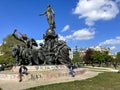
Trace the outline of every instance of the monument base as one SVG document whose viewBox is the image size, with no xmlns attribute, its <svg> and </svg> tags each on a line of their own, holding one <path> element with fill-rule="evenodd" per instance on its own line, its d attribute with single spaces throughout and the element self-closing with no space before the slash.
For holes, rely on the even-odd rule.
<svg viewBox="0 0 120 90">
<path fill-rule="evenodd" d="M 66 67 L 63 68 L 62 66 L 61 69 L 59 65 L 57 68 L 59 69 L 54 68 L 54 69 L 51 67 L 53 69 L 49 69 L 48 71 L 48 68 L 44 70 L 45 69 L 36 69 L 38 70 L 34 69 L 36 70 L 32 69 L 28 69 L 31 70 L 35 70 L 33 71 L 28 71 L 29 74 L 27 75 L 25 75 L 21 78 L 23 78 L 23 81 L 39 80 L 47 80 L 51 79 L 52 80 L 56 80 L 62 78 L 66 78 L 64 79 L 72 77 L 70 73 L 68 72 L 70 72 L 68 68 Z M 6 73 L 5 72 L 7 71 L 2 71 L 5 73 L 0 72 L 0 80 L 8 80 L 19 81 L 19 73 L 17 72 L 10 71 Z M 75 72 L 75 77 L 80 75 L 84 75 L 84 72 L 85 74 L 88 70 L 85 68 L 78 68 L 74 70 Z M 34 68 L 36 66 L 27 66 L 30 67 Z M 43 66 L 41 67 L 45 67 L 47 66 Z"/>
<path fill-rule="evenodd" d="M 69 68 L 65 65 L 43 65 L 39 66 L 35 65 L 37 66 L 33 65 L 35 66 L 26 66 L 29 72 L 30 71 L 44 71 L 57 70 L 66 69 Z M 17 71 L 18 73 L 20 66 L 13 66 L 12 69 L 12 71 L 16 72 Z"/>
</svg>

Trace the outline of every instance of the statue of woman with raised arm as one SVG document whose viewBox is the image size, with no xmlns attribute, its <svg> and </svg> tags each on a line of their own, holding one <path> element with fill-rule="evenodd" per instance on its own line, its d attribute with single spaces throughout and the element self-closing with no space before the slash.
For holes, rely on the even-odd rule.
<svg viewBox="0 0 120 90">
<path fill-rule="evenodd" d="M 48 23 L 51 29 L 54 29 L 55 28 L 55 24 L 54 19 L 55 15 L 53 10 L 50 5 L 47 6 L 47 10 L 43 13 L 38 15 L 41 16 L 46 14 Z"/>
</svg>

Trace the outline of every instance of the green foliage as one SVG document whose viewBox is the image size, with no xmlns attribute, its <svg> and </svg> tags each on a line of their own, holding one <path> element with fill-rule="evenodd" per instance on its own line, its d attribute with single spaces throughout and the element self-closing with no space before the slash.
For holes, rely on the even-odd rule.
<svg viewBox="0 0 120 90">
<path fill-rule="evenodd" d="M 5 54 L 1 56 L 0 57 L 0 64 L 11 64 L 15 63 L 15 59 L 10 55 Z"/>
<path fill-rule="evenodd" d="M 84 59 L 85 63 L 96 63 L 109 62 L 113 62 L 114 60 L 112 56 L 108 55 L 108 51 L 102 51 L 104 52 L 97 51 L 91 50 L 93 49 L 88 49 L 86 52 L 86 56 L 85 54 Z"/>
<path fill-rule="evenodd" d="M 11 52 L 11 48 L 16 44 L 19 44 L 20 42 L 14 38 L 10 33 L 8 36 L 7 34 L 7 37 L 3 39 L 3 42 L 1 46 L 1 51 L 5 54 L 9 54 L 10 56 Z"/>
<path fill-rule="evenodd" d="M 1 46 L 0 47 L 1 52 L 5 55 L 0 56 L 0 63 L 5 63 L 6 64 L 10 63 L 14 63 L 15 59 L 12 57 L 11 52 L 13 46 L 17 44 L 18 44 L 22 43 L 20 42 L 14 38 L 10 33 L 9 35 L 5 36 L 7 37 L 3 39 L 3 42 Z"/>
<path fill-rule="evenodd" d="M 83 60 L 80 56 L 79 52 L 78 51 L 78 47 L 76 45 L 75 49 L 72 61 L 75 63 L 78 62 L 82 62 Z"/>
<path fill-rule="evenodd" d="M 63 83 L 48 85 L 41 86 L 28 89 L 26 90 L 119 90 L 120 88 L 120 80 L 119 82 L 120 78 L 120 73 L 117 73 L 107 72 L 105 73 L 101 73 L 97 76 L 93 78 L 91 78 L 84 80 L 71 82 Z"/>
<path fill-rule="evenodd" d="M 104 58 L 102 53 L 98 51 L 93 51 L 91 55 L 92 61 L 93 63 L 98 62 L 104 62 Z"/>
<path fill-rule="evenodd" d="M 120 61 L 120 52 L 118 52 L 116 56 L 116 59 Z"/>
<path fill-rule="evenodd" d="M 88 49 L 86 52 L 85 56 L 82 58 L 84 58 L 84 62 L 87 64 L 91 63 L 92 57 L 91 57 L 93 50 L 92 49 Z"/>
<path fill-rule="evenodd" d="M 105 62 L 112 62 L 113 61 L 113 57 L 109 55 L 107 54 L 109 53 L 97 51 L 93 51 L 91 56 L 92 60 L 92 62 L 98 62 L 96 63 Z"/>
<path fill-rule="evenodd" d="M 75 55 L 74 55 L 72 60 L 74 63 L 78 62 L 82 62 L 83 61 L 79 54 L 80 53 L 75 53 Z"/>
</svg>

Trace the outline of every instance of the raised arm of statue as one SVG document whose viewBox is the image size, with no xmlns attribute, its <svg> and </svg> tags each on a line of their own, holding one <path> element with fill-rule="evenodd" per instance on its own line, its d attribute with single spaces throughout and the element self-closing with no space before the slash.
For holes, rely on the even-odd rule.
<svg viewBox="0 0 120 90">
<path fill-rule="evenodd" d="M 24 40 L 22 40 L 19 36 L 15 34 L 17 31 L 17 29 L 15 29 L 12 35 L 14 36 L 14 38 L 24 43 L 25 43 Z M 20 32 L 19 34 L 21 34 Z"/>
<path fill-rule="evenodd" d="M 15 34 L 17 31 L 17 29 L 15 29 L 12 35 L 13 35 L 15 39 L 20 40 L 22 40 L 18 37 L 19 36 Z"/>
<path fill-rule="evenodd" d="M 43 14 L 39 14 L 39 16 L 45 15 L 45 13 L 41 13 Z"/>
</svg>

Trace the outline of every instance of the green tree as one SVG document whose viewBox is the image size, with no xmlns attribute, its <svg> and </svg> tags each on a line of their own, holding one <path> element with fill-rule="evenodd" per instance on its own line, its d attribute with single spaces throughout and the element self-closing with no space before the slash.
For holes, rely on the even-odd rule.
<svg viewBox="0 0 120 90">
<path fill-rule="evenodd" d="M 120 52 L 117 52 L 116 59 L 116 61 L 120 63 Z"/>
<path fill-rule="evenodd" d="M 1 56 L 0 57 L 0 64 L 14 64 L 15 62 L 15 60 L 12 56 L 11 54 L 11 56 L 6 54 L 5 54 Z"/>
<path fill-rule="evenodd" d="M 22 43 L 20 42 L 14 38 L 11 34 L 7 35 L 3 40 L 3 42 L 0 48 L 0 49 L 3 54 L 4 55 L 0 56 L 0 63 L 6 63 L 4 64 L 13 63 L 15 62 L 15 60 L 12 56 L 11 51 L 13 46 L 17 44 L 18 44 Z"/>
<path fill-rule="evenodd" d="M 22 43 L 20 42 L 14 38 L 10 33 L 9 35 L 5 36 L 7 37 L 3 39 L 3 42 L 1 46 L 1 52 L 3 52 L 5 54 L 9 54 L 10 56 L 11 52 L 11 48 L 16 44 Z"/>
<path fill-rule="evenodd" d="M 94 51 L 93 52 L 91 56 L 93 64 L 94 63 L 98 63 L 100 67 L 101 65 L 101 63 L 104 62 L 107 64 L 108 64 L 108 62 L 113 62 L 113 57 L 107 54 L 109 53 L 105 51 L 106 52 Z M 107 66 L 108 66 L 109 65 L 107 65 Z"/>
<path fill-rule="evenodd" d="M 110 63 L 113 62 L 114 58 L 113 60 L 113 57 L 108 54 L 110 52 L 106 51 L 101 52 L 99 51 L 95 51 L 92 49 L 88 49 L 86 52 L 85 57 L 84 55 L 84 60 L 86 64 L 89 64 L 94 65 L 94 63 L 98 63 L 100 67 L 102 63 L 105 62 L 107 64 L 108 64 L 109 61 Z M 107 65 L 107 66 L 108 66 L 109 65 Z"/>
<path fill-rule="evenodd" d="M 75 50 L 72 61 L 75 63 L 78 62 L 82 62 L 83 60 L 80 56 L 77 45 L 75 48 Z"/>
<path fill-rule="evenodd" d="M 94 63 L 100 63 L 104 61 L 104 59 L 103 54 L 99 51 L 93 51 L 91 56 L 93 64 Z"/>
<path fill-rule="evenodd" d="M 76 53 L 73 57 L 72 61 L 75 63 L 78 62 L 82 62 L 83 61 L 79 54 L 80 53 Z"/>
<path fill-rule="evenodd" d="M 92 59 L 91 55 L 92 55 L 93 50 L 89 48 L 86 52 L 84 58 L 83 56 L 84 61 L 86 64 L 90 64 Z"/>
</svg>

